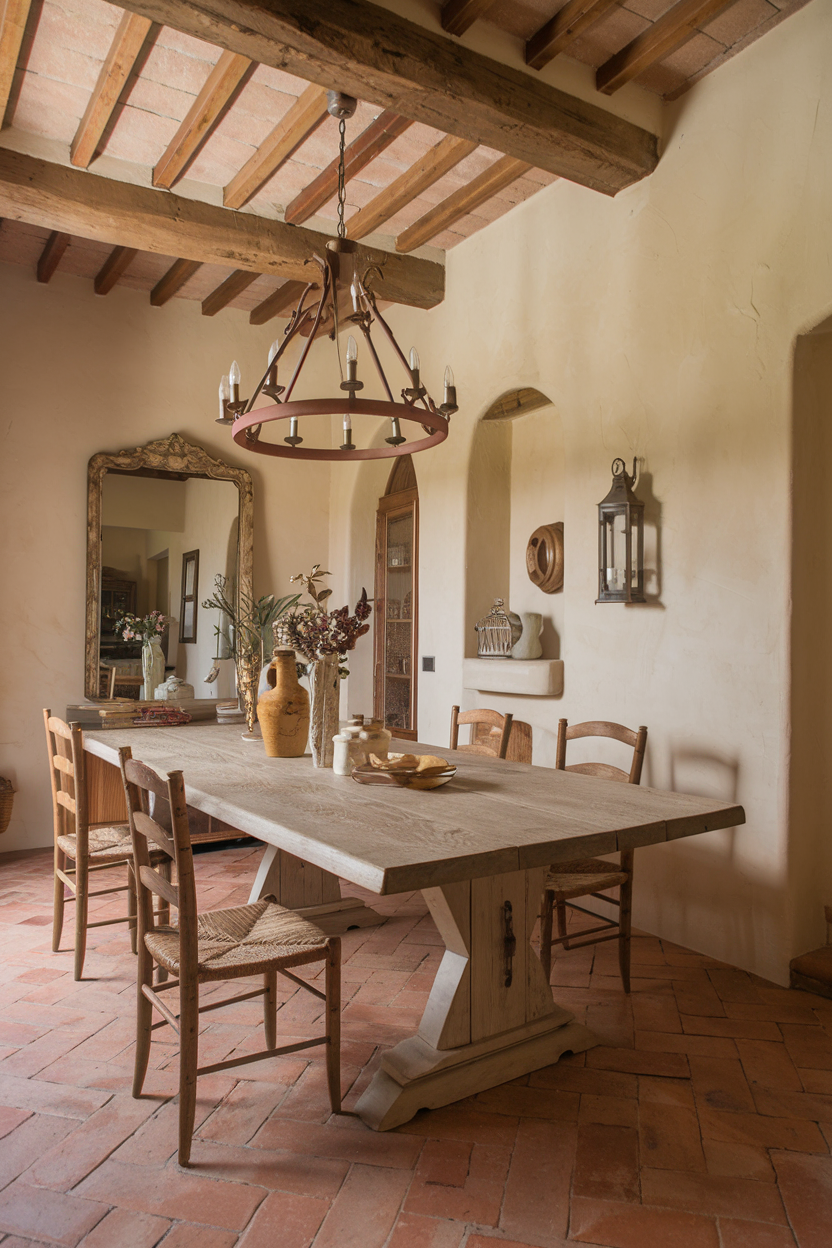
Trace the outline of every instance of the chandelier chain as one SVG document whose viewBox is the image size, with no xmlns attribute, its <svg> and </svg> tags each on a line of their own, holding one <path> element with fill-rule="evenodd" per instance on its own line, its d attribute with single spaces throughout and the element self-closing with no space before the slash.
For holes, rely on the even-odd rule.
<svg viewBox="0 0 832 1248">
<path fill-rule="evenodd" d="M 346 228 L 344 218 L 345 196 L 345 121 L 342 117 L 339 122 L 339 152 L 338 175 L 338 206 L 337 210 L 338 214 L 337 234 L 339 238 L 346 238 Z"/>
</svg>

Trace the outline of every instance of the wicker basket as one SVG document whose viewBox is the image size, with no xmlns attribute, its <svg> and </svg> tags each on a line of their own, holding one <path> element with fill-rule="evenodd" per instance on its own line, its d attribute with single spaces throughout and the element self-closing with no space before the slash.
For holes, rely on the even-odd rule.
<svg viewBox="0 0 832 1248">
<path fill-rule="evenodd" d="M 0 834 L 6 831 L 11 819 L 14 795 L 15 791 L 10 781 L 0 776 Z"/>
</svg>

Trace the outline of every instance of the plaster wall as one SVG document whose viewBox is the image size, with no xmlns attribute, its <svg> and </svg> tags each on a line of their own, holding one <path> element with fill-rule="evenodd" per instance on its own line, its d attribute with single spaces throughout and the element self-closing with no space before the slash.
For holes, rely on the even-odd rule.
<svg viewBox="0 0 832 1248">
<path fill-rule="evenodd" d="M 276 326 L 250 327 L 247 314 L 229 309 L 213 319 L 201 316 L 199 303 L 175 299 L 162 308 L 151 308 L 146 294 L 118 287 L 105 297 L 94 296 L 91 283 L 58 273 L 47 286 L 37 284 L 34 273 L 17 266 L 0 266 L 0 349 L 4 374 L 0 506 L 0 531 L 7 535 L 0 558 L 0 635 L 6 660 L 0 679 L 0 772 L 11 779 L 17 791 L 12 822 L 0 842 L 2 852 L 50 844 L 52 819 L 41 714 L 44 705 L 63 716 L 68 703 L 83 700 L 87 485 L 87 464 L 91 454 L 140 445 L 175 431 L 227 462 L 245 467 L 253 476 L 255 517 L 254 593 L 288 593 L 290 574 L 327 556 L 328 466 L 296 464 L 245 454 L 232 444 L 228 428 L 215 424 L 217 385 L 233 356 L 241 363 L 244 392 L 262 373 Z M 180 569 L 171 567 L 171 587 L 176 596 Z M 318 366 L 311 356 L 309 385 Z"/>
<path fill-rule="evenodd" d="M 403 345 L 419 347 L 426 384 L 438 392 L 446 359 L 455 369 L 460 408 L 444 445 L 414 459 L 420 494 L 420 652 L 436 656 L 436 673 L 419 673 L 419 736 L 425 742 L 447 741 L 450 705 L 467 699 L 513 712 L 534 726 L 536 761 L 550 761 L 557 719 L 609 719 L 650 728 L 644 783 L 740 801 L 747 812 L 746 826 L 639 851 L 634 920 L 644 928 L 785 983 L 789 956 L 824 939 L 820 894 L 832 902 L 832 879 L 827 859 L 814 859 L 815 881 L 789 870 L 790 855 L 806 834 L 800 825 L 789 826 L 791 462 L 792 368 L 795 338 L 832 312 L 829 236 L 832 206 L 832 5 L 817 0 L 699 84 L 669 112 L 663 158 L 652 177 L 610 199 L 559 181 L 449 253 L 447 300 L 431 313 L 396 308 L 390 318 Z M 464 587 L 474 571 L 485 601 L 498 589 L 477 529 L 477 422 L 502 393 L 533 385 L 554 405 L 539 421 L 534 474 L 539 505 L 525 515 L 525 524 L 565 520 L 565 582 L 559 612 L 566 689 L 559 700 L 470 694 L 462 688 L 461 660 L 472 644 Z M 597 605 L 597 503 L 609 489 L 611 460 L 639 458 L 650 533 L 651 603 L 646 606 Z M 346 467 L 332 477 L 331 557 L 349 595 L 372 578 L 371 499 L 364 494 L 370 478 Z M 511 589 L 516 590 L 521 543 L 511 534 Z M 807 731 L 828 711 L 824 699 L 807 709 Z M 366 673 L 357 666 L 354 679 L 366 701 Z"/>
</svg>

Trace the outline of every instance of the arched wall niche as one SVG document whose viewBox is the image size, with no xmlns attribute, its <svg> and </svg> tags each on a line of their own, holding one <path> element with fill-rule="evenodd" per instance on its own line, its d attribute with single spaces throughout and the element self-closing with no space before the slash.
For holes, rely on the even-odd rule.
<svg viewBox="0 0 832 1248">
<path fill-rule="evenodd" d="M 503 597 L 515 612 L 540 612 L 543 617 L 543 658 L 559 659 L 563 628 L 563 593 L 545 594 L 528 578 L 525 562 L 526 545 L 533 531 L 540 525 L 564 520 L 565 468 L 564 432 L 560 415 L 545 393 L 530 387 L 518 387 L 504 393 L 485 410 L 475 429 L 469 462 L 466 549 L 466 598 L 464 655 L 471 658 L 477 653 L 476 621 L 489 611 L 495 597 Z"/>
</svg>

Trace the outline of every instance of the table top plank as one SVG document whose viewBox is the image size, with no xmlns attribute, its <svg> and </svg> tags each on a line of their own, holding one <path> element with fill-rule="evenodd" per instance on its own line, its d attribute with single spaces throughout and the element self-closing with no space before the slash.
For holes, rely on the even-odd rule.
<svg viewBox="0 0 832 1248">
<path fill-rule="evenodd" d="M 135 757 L 160 771 L 183 770 L 189 804 L 290 853 L 379 894 L 412 890 L 513 871 L 734 826 L 746 821 L 742 807 L 710 799 L 663 791 L 411 743 L 393 743 L 404 752 L 440 753 L 460 767 L 455 778 L 444 787 L 429 792 L 359 784 L 328 769 L 313 769 L 310 758 L 267 759 L 260 742 L 243 742 L 239 726 L 199 723 L 177 728 L 84 731 L 86 749 L 109 762 L 117 762 L 117 748 L 129 744 Z"/>
</svg>

